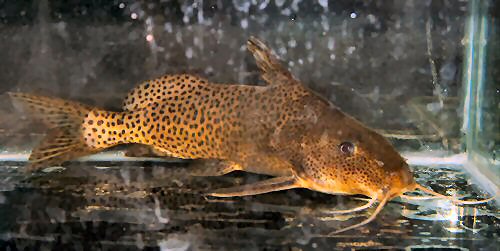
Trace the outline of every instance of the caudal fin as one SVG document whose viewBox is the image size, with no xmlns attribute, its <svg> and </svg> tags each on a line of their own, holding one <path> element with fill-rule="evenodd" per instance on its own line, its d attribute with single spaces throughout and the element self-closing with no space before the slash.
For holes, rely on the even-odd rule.
<svg viewBox="0 0 500 251">
<path fill-rule="evenodd" d="M 19 105 L 33 116 L 40 120 L 50 128 L 65 127 L 79 127 L 84 118 L 92 108 L 92 107 L 79 103 L 58 98 L 42 96 L 24 93 L 14 92 L 8 92 L 8 94 L 14 102 L 14 105 Z"/>
<path fill-rule="evenodd" d="M 14 93 L 10 92 L 9 94 L 15 105 L 22 105 L 25 110 L 48 126 L 49 130 L 46 136 L 39 145 L 32 150 L 26 170 L 29 172 L 53 165 L 61 164 L 66 161 L 90 154 L 95 153 L 96 149 L 89 147 L 85 142 L 82 133 L 81 126 L 85 118 L 92 108 L 88 106 L 75 102 L 61 99 L 22 93 Z"/>
</svg>

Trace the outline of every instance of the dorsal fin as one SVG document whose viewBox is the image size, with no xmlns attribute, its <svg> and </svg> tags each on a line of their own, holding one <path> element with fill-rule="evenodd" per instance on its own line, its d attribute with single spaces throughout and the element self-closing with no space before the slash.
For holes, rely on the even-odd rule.
<svg viewBox="0 0 500 251">
<path fill-rule="evenodd" d="M 252 36 L 247 40 L 247 46 L 248 50 L 252 53 L 256 61 L 257 65 L 262 72 L 262 77 L 269 85 L 294 84 L 300 84 L 300 82 L 296 79 L 293 76 L 289 71 L 281 62 L 271 49 L 266 46 L 262 41 Z"/>
</svg>

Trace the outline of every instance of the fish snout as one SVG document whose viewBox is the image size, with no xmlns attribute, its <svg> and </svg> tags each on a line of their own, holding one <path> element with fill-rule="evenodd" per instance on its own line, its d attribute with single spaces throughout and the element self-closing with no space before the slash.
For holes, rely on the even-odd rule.
<svg viewBox="0 0 500 251">
<path fill-rule="evenodd" d="M 413 175 L 409 167 L 405 162 L 398 171 L 392 172 L 388 181 L 388 190 L 392 197 L 396 197 L 405 192 L 414 190 L 416 185 Z"/>
<path fill-rule="evenodd" d="M 404 163 L 404 164 L 397 174 L 397 178 L 399 182 L 399 186 L 394 187 L 394 189 L 399 190 L 398 193 L 402 193 L 408 191 L 414 190 L 415 188 L 416 182 L 415 182 L 413 174 L 410 169 L 408 165 L 409 164 Z"/>
<path fill-rule="evenodd" d="M 403 183 L 403 184 L 410 185 L 414 184 L 415 182 L 413 174 L 410 169 L 408 165 L 408 164 L 405 163 L 403 168 L 401 171 L 401 175 Z"/>
</svg>

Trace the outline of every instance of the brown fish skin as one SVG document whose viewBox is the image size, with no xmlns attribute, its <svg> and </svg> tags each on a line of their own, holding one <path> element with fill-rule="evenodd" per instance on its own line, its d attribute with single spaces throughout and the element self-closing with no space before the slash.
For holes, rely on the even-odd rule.
<svg viewBox="0 0 500 251">
<path fill-rule="evenodd" d="M 214 159 L 234 163 L 219 174 L 237 169 L 276 176 L 290 176 L 292 181 L 279 179 L 284 184 L 283 188 L 302 187 L 329 193 L 348 194 L 360 194 L 381 198 L 390 194 L 399 194 L 403 189 L 410 188 L 414 181 L 405 161 L 383 137 L 360 123 L 306 88 L 285 69 L 267 47 L 257 39 L 251 38 L 247 45 L 253 54 L 268 86 L 233 85 L 212 83 L 202 78 L 185 74 L 181 75 L 169 75 L 143 83 L 132 90 L 125 99 L 122 112 L 113 112 L 90 107 L 73 102 L 21 93 L 10 93 L 11 97 L 26 104 L 31 111 L 42 115 L 42 120 L 56 116 L 59 120 L 50 122 L 53 133 L 34 150 L 30 158 L 29 170 L 60 163 L 76 157 L 94 153 L 115 145 L 132 143 L 148 145 L 167 156 L 190 159 Z M 256 191 L 265 192 L 269 189 L 280 190 L 279 183 L 262 189 L 256 184 Z M 341 152 L 344 141 L 351 146 L 352 153 Z"/>
<path fill-rule="evenodd" d="M 143 83 L 131 91 L 125 100 L 123 113 L 111 113 L 103 111 L 94 111 L 84 120 L 84 132 L 86 144 L 94 148 L 103 149 L 117 144 L 134 143 L 149 145 L 166 156 L 190 159 L 221 159 L 244 164 L 245 170 L 274 175 L 289 173 L 289 164 L 272 154 L 269 145 L 270 135 L 299 111 L 291 108 L 287 103 L 306 94 L 287 86 L 258 86 L 214 84 L 198 77 L 183 75 L 171 75 Z M 285 169 L 280 167 L 286 165 Z"/>
</svg>

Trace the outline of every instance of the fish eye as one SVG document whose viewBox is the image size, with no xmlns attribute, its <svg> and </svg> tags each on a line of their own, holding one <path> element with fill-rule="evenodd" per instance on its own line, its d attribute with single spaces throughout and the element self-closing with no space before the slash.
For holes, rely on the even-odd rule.
<svg viewBox="0 0 500 251">
<path fill-rule="evenodd" d="M 344 142 L 342 142 L 339 146 L 340 151 L 344 154 L 348 155 L 352 155 L 353 154 L 355 149 L 355 145 L 353 143 L 346 141 Z"/>
</svg>

